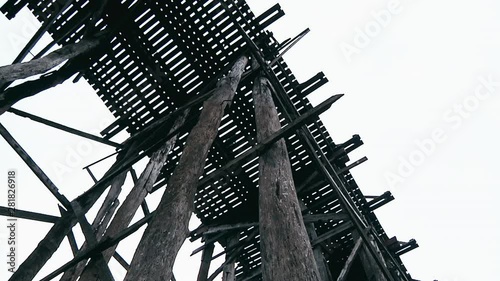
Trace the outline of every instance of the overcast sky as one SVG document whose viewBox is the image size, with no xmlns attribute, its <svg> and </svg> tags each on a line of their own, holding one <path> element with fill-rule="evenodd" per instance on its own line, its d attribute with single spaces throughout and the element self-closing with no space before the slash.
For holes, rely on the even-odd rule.
<svg viewBox="0 0 500 281">
<path fill-rule="evenodd" d="M 342 142 L 359 133 L 365 144 L 350 155 L 352 161 L 367 155 L 369 161 L 351 171 L 365 195 L 378 195 L 389 189 L 397 199 L 375 211 L 387 233 L 405 241 L 415 238 L 421 247 L 401 257 L 415 279 L 450 281 L 499 280 L 495 271 L 500 261 L 499 189 L 500 176 L 497 160 L 500 156 L 498 127 L 500 123 L 500 21 L 497 15 L 500 10 L 500 3 L 492 0 L 462 1 L 403 0 L 399 1 L 307 1 L 280 1 L 286 15 L 270 27 L 279 41 L 294 36 L 309 26 L 311 32 L 284 57 L 301 83 L 319 71 L 324 71 L 330 82 L 309 96 L 315 105 L 333 94 L 344 93 L 344 97 L 321 117 L 335 142 Z M 72 199 L 92 185 L 91 179 L 80 168 L 114 151 L 109 147 L 84 140 L 6 113 L 0 117 L 0 121 L 21 144 L 68 198 Z M 20 102 L 14 107 L 95 134 L 114 119 L 89 86 L 82 82 L 75 84 L 69 82 Z M 5 183 L 7 169 L 16 168 L 19 175 L 18 208 L 57 215 L 56 201 L 4 141 L 0 140 L 0 172 Z M 37 27 L 31 15 L 25 11 L 10 22 L 0 15 L 0 65 L 10 64 Z M 49 229 L 50 224 L 19 221 L 18 239 L 20 247 L 18 255 L 21 260 L 27 256 Z M 185 243 L 183 253 L 174 270 L 178 281 L 195 280 L 200 254 L 188 259 L 188 254 L 196 245 Z M 70 257 L 67 241 L 37 278 L 43 277 Z M 129 262 L 133 253 L 129 248 L 141 237 L 139 233 L 120 245 L 118 249 Z M 257 15 L 275 3 L 255 0 L 248 2 Z M 6 227 L 0 227 L 0 253 L 6 253 Z M 0 262 L 0 280 L 7 279 L 5 264 Z M 100 175 L 111 162 L 106 162 L 94 168 Z M 1 205 L 6 205 L 6 188 L 0 189 Z M 35 50 L 41 49 L 48 41 L 43 39 Z M 130 177 L 127 181 L 125 192 L 130 188 Z M 111 264 L 115 270 L 122 272 L 116 264 Z M 127 136 L 119 135 L 116 140 L 122 140 Z M 154 197 L 149 202 L 154 206 Z"/>
</svg>

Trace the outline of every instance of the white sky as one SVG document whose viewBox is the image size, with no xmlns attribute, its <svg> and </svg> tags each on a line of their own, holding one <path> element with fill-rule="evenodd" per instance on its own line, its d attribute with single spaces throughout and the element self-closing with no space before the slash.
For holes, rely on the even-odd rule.
<svg viewBox="0 0 500 281">
<path fill-rule="evenodd" d="M 350 155 L 353 161 L 366 155 L 370 160 L 351 172 L 366 195 L 378 195 L 389 189 L 397 199 L 376 211 L 389 236 L 395 235 L 401 240 L 416 239 L 421 247 L 404 255 L 403 260 L 414 278 L 422 280 L 458 281 L 473 280 L 499 280 L 495 270 L 500 261 L 500 224 L 496 216 L 500 213 L 498 184 L 500 179 L 496 161 L 500 156 L 498 125 L 500 118 L 500 85 L 494 83 L 500 80 L 500 21 L 497 16 L 500 3 L 492 0 L 460 1 L 410 1 L 325 1 L 279 1 L 287 15 L 270 27 L 279 40 L 294 36 L 307 27 L 312 31 L 284 57 L 301 83 L 321 70 L 332 81 L 309 96 L 315 105 L 333 94 L 346 93 L 322 118 L 335 142 L 342 142 L 359 133 L 365 144 Z M 70 200 L 92 185 L 89 176 L 80 168 L 113 151 L 109 148 L 6 113 L 0 120 Z M 14 107 L 86 131 L 96 133 L 113 118 L 88 85 L 67 83 L 20 102 Z M 0 140 L 0 174 L 5 183 L 7 169 L 16 168 L 19 174 L 19 208 L 57 215 L 56 201 L 4 141 Z M 33 18 L 25 11 L 10 22 L 0 15 L 0 65 L 10 64 L 24 44 L 36 30 Z M 18 220 L 19 259 L 24 259 L 48 230 L 51 225 Z M 178 280 L 195 280 L 200 254 L 189 259 L 183 254 L 174 271 Z M 69 248 L 67 241 L 37 278 L 43 277 L 69 258 Z M 139 232 L 118 248 L 129 262 L 133 253 L 129 250 L 140 236 Z M 275 3 L 255 0 L 248 2 L 257 15 Z M 0 253 L 6 253 L 6 228 L 0 227 Z M 5 264 L 0 262 L 0 280 L 7 279 Z M 110 161 L 95 168 L 97 174 L 102 173 Z M 6 187 L 0 194 L 1 205 L 5 205 Z M 493 81 L 487 92 L 483 80 Z M 186 242 L 184 253 L 195 247 Z M 40 50 L 48 41 L 42 41 L 35 49 Z M 128 177 L 124 195 L 131 184 Z M 120 141 L 127 136 L 121 135 L 115 139 Z"/>
</svg>

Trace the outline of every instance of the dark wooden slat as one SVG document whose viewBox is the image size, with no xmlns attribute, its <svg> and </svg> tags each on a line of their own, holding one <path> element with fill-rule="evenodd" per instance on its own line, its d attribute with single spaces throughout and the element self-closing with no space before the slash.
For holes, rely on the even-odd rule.
<svg viewBox="0 0 500 281">
<path fill-rule="evenodd" d="M 32 220 L 43 222 L 52 223 L 58 222 L 57 221 L 61 218 L 59 217 L 33 212 L 16 209 L 0 206 L 0 216 L 14 217 Z"/>
<path fill-rule="evenodd" d="M 37 164 L 33 160 L 29 155 L 20 145 L 7 130 L 1 123 L 0 126 L 0 133 L 7 142 L 22 159 L 25 163 L 54 196 L 67 210 L 71 210 L 71 205 L 67 198 L 60 193 L 58 189 L 54 184 Z"/>
<path fill-rule="evenodd" d="M 114 142 L 82 131 L 60 124 L 40 117 L 11 107 L 8 111 L 19 116 L 31 119 L 32 120 L 64 131 L 70 133 L 86 138 L 105 144 L 119 148 L 123 147 L 119 144 Z"/>
</svg>

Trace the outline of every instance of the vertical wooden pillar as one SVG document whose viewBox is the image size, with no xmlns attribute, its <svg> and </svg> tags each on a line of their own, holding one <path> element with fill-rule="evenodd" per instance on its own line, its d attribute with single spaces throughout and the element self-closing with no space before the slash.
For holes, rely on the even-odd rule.
<svg viewBox="0 0 500 281">
<path fill-rule="evenodd" d="M 202 258 L 199 273 L 197 279 L 197 281 L 205 281 L 207 280 L 211 261 L 214 249 L 214 244 L 210 242 L 204 249 L 202 253 Z"/>
<path fill-rule="evenodd" d="M 214 94 L 205 102 L 198 121 L 187 138 L 186 143 L 178 164 L 169 180 L 166 188 L 155 214 L 147 227 L 131 262 L 131 268 L 125 277 L 126 281 L 155 280 L 171 280 L 172 270 L 176 256 L 184 241 L 189 234 L 188 223 L 194 209 L 194 200 L 199 178 L 203 173 L 208 152 L 216 136 L 226 107 L 231 103 L 248 60 L 244 55 L 238 59 L 227 76 L 218 81 Z"/>
<path fill-rule="evenodd" d="M 222 281 L 235 281 L 235 263 L 234 261 L 224 265 L 223 270 Z M 235 245 L 239 242 L 239 234 L 233 236 L 231 236 L 227 238 L 227 248 L 231 247 Z M 226 258 L 227 260 L 227 255 Z"/>
<path fill-rule="evenodd" d="M 281 139 L 275 143 L 264 153 L 259 157 L 259 222 L 263 281 L 294 280 L 308 281 L 312 280 L 317 281 L 321 280 L 303 220 L 293 180 L 292 173 L 285 141 Z M 269 82 L 266 78 L 259 77 L 254 80 L 253 95 L 254 100 L 258 143 L 261 142 L 281 128 L 276 108 L 272 99 Z"/>
</svg>

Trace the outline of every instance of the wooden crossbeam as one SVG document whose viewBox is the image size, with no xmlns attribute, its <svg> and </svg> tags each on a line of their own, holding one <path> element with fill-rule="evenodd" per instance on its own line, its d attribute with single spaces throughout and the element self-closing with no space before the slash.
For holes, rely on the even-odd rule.
<svg viewBox="0 0 500 281">
<path fill-rule="evenodd" d="M 42 222 L 53 223 L 57 222 L 60 218 L 60 217 L 49 215 L 33 212 L 16 209 L 0 206 L 0 216 L 15 217 L 25 219 L 33 220 Z"/>
<path fill-rule="evenodd" d="M 336 236 L 353 228 L 354 226 L 352 222 L 348 221 L 343 223 L 329 231 L 323 234 L 318 236 L 318 237 L 310 243 L 314 246 L 315 246 L 324 241 L 328 239 L 330 239 Z"/>
<path fill-rule="evenodd" d="M 38 116 L 20 110 L 13 108 L 11 108 L 7 111 L 22 117 L 28 118 L 36 122 L 41 123 L 54 128 L 76 135 L 82 137 L 98 142 L 118 148 L 122 148 L 122 145 L 112 141 L 75 129 L 58 123 Z"/>
<path fill-rule="evenodd" d="M 115 245 L 127 237 L 132 234 L 145 224 L 149 222 L 154 214 L 154 211 L 151 214 L 143 218 L 122 231 L 118 235 L 114 237 L 109 237 L 101 241 L 92 247 L 82 253 L 54 271 L 43 278 L 39 281 L 47 281 L 51 280 L 56 277 L 63 272 L 77 264 L 79 262 L 85 259 L 91 258 L 105 250 L 110 247 Z"/>
<path fill-rule="evenodd" d="M 55 185 L 43 171 L 8 131 L 0 122 L 0 134 L 21 158 L 25 163 L 39 179 L 53 195 L 62 205 L 67 210 L 71 209 L 70 203 L 66 197 L 60 193 L 58 189 Z"/>
</svg>

